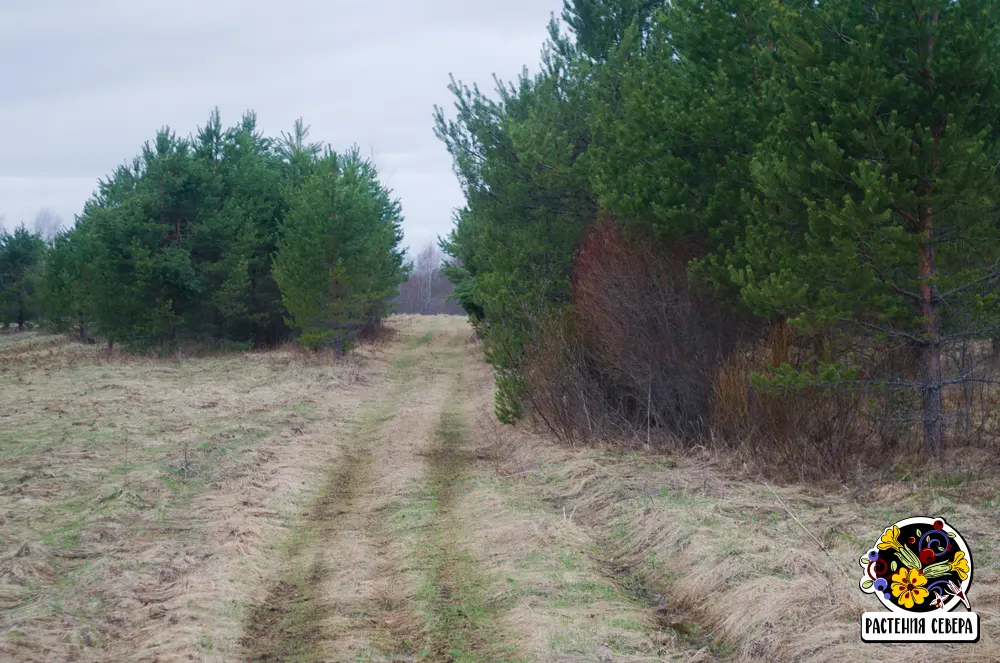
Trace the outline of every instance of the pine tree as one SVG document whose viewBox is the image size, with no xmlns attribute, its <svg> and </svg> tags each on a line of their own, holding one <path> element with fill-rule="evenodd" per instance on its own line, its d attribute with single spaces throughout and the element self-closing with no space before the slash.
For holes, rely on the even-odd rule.
<svg viewBox="0 0 1000 663">
<path fill-rule="evenodd" d="M 9 325 L 15 322 L 19 330 L 24 330 L 27 322 L 36 319 L 40 313 L 40 304 L 39 291 L 45 248 L 45 243 L 39 235 L 30 232 L 22 225 L 11 234 L 4 230 L 0 231 L 0 322 Z"/>
<path fill-rule="evenodd" d="M 753 162 L 753 174 L 760 196 L 745 240 L 733 254 L 733 262 L 746 261 L 746 268 L 732 270 L 747 302 L 764 315 L 788 315 L 793 323 L 812 330 L 849 326 L 855 333 L 916 348 L 921 356 L 920 390 L 925 444 L 929 452 L 940 453 L 943 439 L 941 352 L 947 344 L 996 332 L 998 316 L 996 289 L 1000 239 L 996 202 L 998 197 L 996 165 L 1000 160 L 995 112 L 999 102 L 1000 7 L 985 0 L 927 0 L 862 3 L 834 0 L 796 9 L 787 7 L 782 24 L 781 74 L 770 83 L 770 93 L 783 104 Z"/>
<path fill-rule="evenodd" d="M 635 24 L 646 28 L 656 9 L 666 7 L 669 3 L 664 0 L 564 0 L 563 6 L 562 19 L 574 34 L 577 48 L 589 58 L 598 61 L 605 61 L 623 40 L 628 29 Z"/>
<path fill-rule="evenodd" d="M 87 311 L 88 300 L 81 249 L 83 229 L 79 226 L 72 229 L 58 232 L 52 240 L 50 249 L 46 253 L 41 288 L 42 310 L 48 327 L 57 332 L 65 332 L 74 328 L 81 343 L 86 341 Z"/>
<path fill-rule="evenodd" d="M 190 143 L 164 128 L 152 143 L 147 143 L 131 171 L 118 170 L 112 179 L 123 178 L 124 182 L 111 181 L 106 187 L 110 190 L 129 190 L 120 204 L 108 204 L 98 199 L 85 210 L 91 238 L 93 279 L 92 308 L 95 321 L 105 338 L 139 348 L 177 342 L 193 319 L 202 291 L 189 249 L 190 239 L 201 216 L 203 183 L 194 170 Z"/>
<path fill-rule="evenodd" d="M 569 280 L 575 246 L 598 210 L 592 193 L 586 156 L 589 143 L 587 77 L 592 67 L 559 33 L 557 23 L 550 24 L 550 38 L 543 55 L 542 72 L 534 77 L 524 73 L 514 85 L 497 82 L 498 101 L 453 81 L 450 88 L 456 98 L 457 119 L 448 121 L 440 108 L 436 109 L 436 132 L 454 158 L 455 168 L 466 195 L 467 206 L 458 213 L 456 227 L 441 246 L 447 254 L 462 264 L 445 270 L 456 286 L 456 295 L 473 318 L 482 322 L 476 328 L 487 340 L 487 358 L 497 373 L 497 415 L 504 421 L 512 421 L 521 416 L 525 390 L 520 371 L 521 357 L 542 312 L 569 304 Z"/>
<path fill-rule="evenodd" d="M 300 342 L 313 348 L 330 347 L 337 358 L 352 347 L 364 330 L 376 325 L 388 312 L 399 285 L 409 275 L 403 265 L 404 255 L 397 247 L 401 239 L 399 206 L 377 182 L 375 167 L 361 158 L 355 149 L 342 157 L 330 151 L 314 165 L 312 172 L 290 199 L 290 208 L 283 222 L 274 265 L 274 275 L 289 314 L 288 324 L 300 333 Z"/>
<path fill-rule="evenodd" d="M 399 202 L 378 182 L 377 171 L 354 150 L 339 160 L 333 154 L 320 160 L 320 144 L 307 142 L 308 128 L 301 120 L 277 142 L 260 134 L 253 112 L 245 113 L 237 125 L 225 130 L 216 108 L 203 126 L 185 140 L 166 128 L 144 146 L 140 155 L 101 181 L 72 230 L 57 237 L 45 270 L 45 305 L 54 327 L 65 329 L 76 323 L 82 339 L 89 329 L 112 343 L 119 342 L 137 350 L 171 345 L 187 341 L 234 344 L 238 347 L 272 345 L 290 337 L 285 299 L 296 302 L 292 319 L 309 317 L 295 291 L 281 292 L 274 270 L 284 225 L 290 235 L 309 236 L 317 216 L 335 212 L 338 224 L 326 228 L 335 247 L 332 286 L 348 294 L 332 297 L 341 307 L 336 329 L 345 333 L 338 347 L 346 347 L 357 334 L 379 324 L 388 311 L 405 274 Z M 304 258 L 308 248 L 296 256 L 291 242 L 285 242 L 285 277 L 293 281 L 300 276 L 289 265 Z M 309 334 L 319 330 L 307 319 L 299 328 Z M 288 222 L 292 207 L 297 217 Z"/>
<path fill-rule="evenodd" d="M 239 124 L 228 131 L 224 151 L 226 194 L 233 199 L 244 222 L 235 240 L 238 244 L 249 243 L 245 278 L 247 297 L 243 306 L 245 314 L 230 316 L 229 331 L 236 340 L 249 341 L 256 345 L 273 345 L 289 337 L 290 331 L 285 323 L 285 312 L 280 291 L 270 271 L 277 248 L 279 226 L 287 208 L 284 186 L 290 175 L 275 141 L 262 135 L 257 128 L 255 114 L 247 112 Z M 232 288 L 243 290 L 243 283 L 235 283 Z M 242 268 L 235 273 L 243 278 Z M 244 254 L 241 249 L 233 255 Z"/>
<path fill-rule="evenodd" d="M 590 122 L 595 136 L 591 147 L 592 181 L 604 208 L 614 213 L 621 222 L 666 241 L 667 245 L 706 256 L 692 264 L 697 274 L 715 282 L 722 296 L 733 296 L 727 265 L 716 258 L 740 236 L 754 187 L 749 163 L 765 130 L 772 103 L 762 95 L 762 86 L 771 74 L 776 39 L 773 4 L 765 0 L 741 0 L 734 2 L 679 0 L 655 16 L 648 36 L 631 33 L 609 62 L 613 71 L 595 92 L 597 100 Z"/>
</svg>

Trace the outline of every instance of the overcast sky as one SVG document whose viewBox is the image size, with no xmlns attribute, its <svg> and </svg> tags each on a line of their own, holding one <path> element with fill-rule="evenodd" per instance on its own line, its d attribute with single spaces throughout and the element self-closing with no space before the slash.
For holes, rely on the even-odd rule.
<svg viewBox="0 0 1000 663">
<path fill-rule="evenodd" d="M 39 210 L 49 208 L 69 226 L 95 188 L 97 180 L 131 157 L 166 124 L 185 137 L 205 122 L 212 108 L 218 105 L 225 126 L 235 123 L 246 108 L 256 110 L 262 131 L 275 136 L 301 116 L 311 128 L 310 137 L 342 150 L 355 143 L 374 158 L 385 181 L 402 201 L 407 244 L 417 249 L 451 228 L 451 210 L 463 202 L 445 147 L 433 136 L 433 104 L 452 109 L 447 75 L 492 91 L 492 73 L 513 79 L 525 64 L 535 72 L 550 15 L 561 11 L 562 0 L 239 0 L 32 0 L 0 2 L 0 212 L 8 229 L 24 221 L 30 229 Z"/>
</svg>

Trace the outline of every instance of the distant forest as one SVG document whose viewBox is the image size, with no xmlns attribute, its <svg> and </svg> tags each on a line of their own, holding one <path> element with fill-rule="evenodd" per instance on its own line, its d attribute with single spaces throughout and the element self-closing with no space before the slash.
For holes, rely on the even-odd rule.
<svg viewBox="0 0 1000 663">
<path fill-rule="evenodd" d="M 408 280 L 400 285 L 400 293 L 394 304 L 394 311 L 398 313 L 434 315 L 440 314 L 457 315 L 465 315 L 465 311 L 453 298 L 454 286 L 444 273 L 446 257 L 436 245 L 430 244 L 421 251 L 412 262 L 412 271 Z"/>
</svg>

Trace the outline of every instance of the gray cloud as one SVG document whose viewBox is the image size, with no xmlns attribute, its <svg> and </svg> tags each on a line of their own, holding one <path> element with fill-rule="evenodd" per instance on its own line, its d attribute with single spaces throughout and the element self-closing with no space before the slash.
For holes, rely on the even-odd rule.
<svg viewBox="0 0 1000 663">
<path fill-rule="evenodd" d="M 205 121 L 212 107 L 219 106 L 225 124 L 235 122 L 245 109 L 254 109 L 263 130 L 274 136 L 301 115 L 311 127 L 311 136 L 342 150 L 355 143 L 374 158 L 388 184 L 402 200 L 407 244 L 417 248 L 450 229 L 452 209 L 463 202 L 448 154 L 432 134 L 432 105 L 451 106 L 447 75 L 492 90 L 492 74 L 513 79 L 525 64 L 535 69 L 550 14 L 561 10 L 562 0 L 448 0 L 357 2 L 338 0 L 173 0 L 169 2 L 35 0 L 0 5 L 0 139 L 0 211 L 8 228 L 24 221 L 29 227 L 40 209 L 49 208 L 69 223 L 104 175 L 129 158 L 165 124 L 185 136 Z"/>
</svg>

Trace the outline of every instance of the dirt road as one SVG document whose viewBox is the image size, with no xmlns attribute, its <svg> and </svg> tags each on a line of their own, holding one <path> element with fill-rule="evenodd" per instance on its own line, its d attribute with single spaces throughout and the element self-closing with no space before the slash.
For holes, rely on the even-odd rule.
<svg viewBox="0 0 1000 663">
<path fill-rule="evenodd" d="M 489 661 L 576 660 L 578 655 L 620 652 L 655 656 L 657 648 L 622 591 L 585 560 L 586 536 L 552 514 L 532 514 L 526 505 L 510 504 L 496 480 L 481 432 L 471 430 L 479 421 L 490 378 L 464 321 L 445 317 L 418 319 L 400 330 L 403 337 L 394 347 L 387 388 L 365 406 L 343 452 L 329 464 L 321 493 L 293 530 L 280 573 L 273 578 L 267 596 L 248 611 L 241 640 L 242 656 L 249 661 Z M 538 637 L 563 616 L 570 623 L 576 611 L 588 611 L 586 624 L 570 626 L 564 633 Z"/>
<path fill-rule="evenodd" d="M 663 660 L 669 650 L 646 599 L 637 599 L 593 554 L 595 544 L 571 516 L 514 485 L 526 477 L 516 453 L 506 448 L 492 414 L 492 379 L 466 320 L 455 317 L 398 316 L 389 323 L 396 332 L 390 342 L 362 348 L 340 364 L 292 349 L 201 358 L 146 359 L 102 354 L 101 349 L 42 334 L 0 339 L 0 661 L 490 661 Z"/>
</svg>

